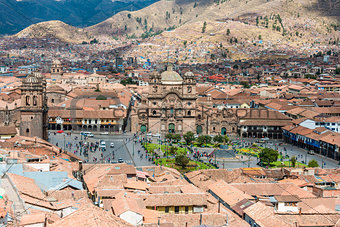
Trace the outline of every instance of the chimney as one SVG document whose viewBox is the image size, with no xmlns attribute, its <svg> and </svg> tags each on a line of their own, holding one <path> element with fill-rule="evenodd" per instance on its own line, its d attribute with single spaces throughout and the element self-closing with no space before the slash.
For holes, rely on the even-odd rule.
<svg viewBox="0 0 340 227">
<path fill-rule="evenodd" d="M 82 162 L 83 161 L 79 161 L 78 164 L 78 168 L 81 173 L 83 169 Z"/>
</svg>

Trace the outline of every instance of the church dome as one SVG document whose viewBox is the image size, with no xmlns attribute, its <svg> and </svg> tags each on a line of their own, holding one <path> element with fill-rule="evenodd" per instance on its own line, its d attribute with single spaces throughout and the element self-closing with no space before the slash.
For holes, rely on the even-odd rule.
<svg viewBox="0 0 340 227">
<path fill-rule="evenodd" d="M 30 76 L 27 77 L 24 82 L 27 83 L 39 83 L 38 77 L 37 79 L 35 76 L 30 75 Z"/>
<path fill-rule="evenodd" d="M 170 64 L 167 68 L 167 70 L 162 73 L 161 74 L 161 78 L 162 84 L 182 84 L 183 80 L 183 79 L 177 72 L 173 71 L 173 69 L 171 65 Z"/>
<path fill-rule="evenodd" d="M 61 63 L 58 59 L 54 59 L 56 60 L 53 60 L 52 65 L 61 65 Z"/>
</svg>

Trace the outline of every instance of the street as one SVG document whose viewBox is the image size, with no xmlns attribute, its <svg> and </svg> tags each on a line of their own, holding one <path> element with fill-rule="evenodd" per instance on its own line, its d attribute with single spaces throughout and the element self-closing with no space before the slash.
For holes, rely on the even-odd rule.
<svg viewBox="0 0 340 227">
<path fill-rule="evenodd" d="M 49 132 L 49 142 L 60 147 L 61 148 L 75 154 L 76 155 L 81 158 L 88 163 L 117 163 L 119 159 L 122 159 L 125 163 L 137 166 L 148 166 L 153 165 L 151 161 L 148 161 L 145 154 L 142 156 L 143 152 L 142 145 L 138 142 L 133 140 L 133 135 L 127 134 L 99 135 L 94 135 L 94 137 L 90 137 L 86 138 L 78 133 L 73 133 L 70 135 L 63 133 L 59 133 Z M 105 150 L 101 149 L 99 145 L 100 141 L 105 141 Z M 110 147 L 111 143 L 115 143 L 113 148 Z M 138 155 L 138 149 L 141 152 Z"/>
<path fill-rule="evenodd" d="M 133 140 L 133 135 L 129 134 L 122 134 L 102 135 L 98 134 L 91 138 L 86 138 L 78 133 L 72 133 L 71 135 L 67 135 L 64 133 L 59 133 L 49 132 L 49 142 L 60 147 L 61 148 L 73 153 L 88 163 L 109 163 L 107 162 L 117 163 L 119 159 L 122 159 L 125 163 L 137 166 L 147 166 L 154 165 L 147 158 L 144 150 L 139 142 Z M 314 159 L 318 162 L 320 167 L 327 168 L 338 168 L 338 162 L 334 160 L 315 154 L 315 155 L 308 154 L 307 150 L 285 143 L 281 140 L 271 140 L 259 146 L 276 149 L 284 155 L 290 156 L 285 161 L 294 156 L 296 156 L 298 162 L 304 162 L 308 164 L 310 160 Z M 218 161 L 217 164 L 220 168 L 228 169 L 250 167 L 258 167 L 256 158 L 250 157 L 248 162 L 248 157 L 244 157 L 242 160 L 234 161 Z M 230 140 L 236 142 L 241 146 L 248 146 L 259 139 L 253 138 L 242 138 L 242 140 L 238 137 L 230 137 Z M 94 147 L 97 142 L 99 146 L 100 141 L 105 141 L 105 152 L 98 148 L 94 150 Z M 79 142 L 88 144 L 88 148 L 85 148 L 81 146 Z M 112 149 L 109 145 L 114 142 L 114 146 Z M 92 150 L 89 148 L 92 143 Z M 156 142 L 155 138 L 151 139 Z M 214 159 L 212 163 L 216 163 Z M 83 152 L 88 149 L 88 152 Z"/>
<path fill-rule="evenodd" d="M 308 151 L 304 149 L 294 146 L 291 144 L 284 143 L 283 140 L 270 140 L 263 144 L 260 144 L 260 146 L 275 149 L 282 153 L 284 155 L 288 155 L 290 159 L 291 157 L 296 156 L 298 162 L 305 162 L 307 165 L 309 161 L 313 159 L 317 161 L 320 167 L 327 168 L 338 168 L 340 163 L 336 161 L 326 157 L 316 154 L 312 155 L 307 153 Z M 254 142 L 259 139 L 256 138 L 242 138 L 242 142 L 239 141 L 241 141 L 239 137 L 230 137 L 231 141 L 237 141 L 242 145 L 254 143 L 256 143 Z M 283 159 L 287 161 L 289 159 Z M 323 162 L 323 167 L 322 165 Z"/>
</svg>

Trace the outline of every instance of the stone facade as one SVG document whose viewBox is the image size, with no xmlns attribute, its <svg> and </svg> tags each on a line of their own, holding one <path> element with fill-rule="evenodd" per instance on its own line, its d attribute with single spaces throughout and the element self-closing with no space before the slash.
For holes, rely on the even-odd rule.
<svg viewBox="0 0 340 227">
<path fill-rule="evenodd" d="M 20 135 L 25 136 L 32 137 L 36 136 L 46 140 L 48 139 L 47 130 L 47 109 L 46 86 L 46 81 L 44 77 L 39 73 L 34 73 L 23 80 L 21 88 L 21 96 L 20 119 Z"/>
<path fill-rule="evenodd" d="M 154 72 L 149 76 L 149 92 L 142 97 L 141 103 L 137 104 L 132 110 L 131 115 L 131 132 L 148 132 L 164 134 L 173 133 L 185 134 L 186 132 L 191 131 L 197 134 L 232 134 L 237 132 L 237 128 L 238 118 L 235 111 L 219 108 L 213 108 L 211 99 L 206 103 L 197 103 L 198 95 L 196 89 L 196 82 L 194 79 L 194 75 L 190 72 L 185 73 L 182 77 L 169 66 L 168 69 L 162 73 Z"/>
</svg>

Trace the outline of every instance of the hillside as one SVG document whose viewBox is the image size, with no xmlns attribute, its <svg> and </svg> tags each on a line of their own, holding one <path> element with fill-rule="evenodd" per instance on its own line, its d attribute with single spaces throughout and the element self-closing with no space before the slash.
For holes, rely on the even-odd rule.
<svg viewBox="0 0 340 227">
<path fill-rule="evenodd" d="M 64 42 L 73 43 L 80 43 L 84 41 L 89 42 L 91 37 L 87 35 L 87 34 L 83 29 L 74 27 L 66 24 L 64 22 L 58 21 L 49 21 L 47 22 L 43 22 L 29 26 L 29 27 L 21 31 L 15 35 L 13 36 L 20 38 L 33 38 L 50 37 L 54 37 Z"/>
<path fill-rule="evenodd" d="M 87 1 L 79 0 L 1 0 L 0 5 L 0 34 L 13 34 L 32 24 L 52 20 L 60 20 L 73 26 L 83 27 L 92 25 L 101 22 L 119 12 L 125 10 L 136 10 L 141 9 L 153 3 L 158 0 L 85 0 Z"/>
<path fill-rule="evenodd" d="M 340 14 L 340 0 L 323 1 L 319 0 L 206 0 L 199 1 L 187 0 L 162 0 L 140 10 L 131 12 L 123 11 L 100 23 L 83 29 L 77 29 L 69 27 L 60 30 L 61 40 L 67 40 L 74 34 L 66 33 L 76 30 L 79 36 L 76 40 L 80 42 L 95 37 L 100 40 L 123 38 L 143 38 L 148 45 L 140 45 L 133 47 L 127 55 L 136 52 L 156 60 L 163 59 L 169 54 L 180 62 L 198 62 L 215 60 L 222 58 L 242 59 L 247 58 L 261 58 L 269 52 L 273 51 L 285 53 L 289 52 L 302 54 L 307 56 L 321 50 L 320 45 L 324 48 L 339 42 Z M 34 34 L 35 38 L 43 34 L 45 30 L 38 30 L 39 34 Z M 32 29 L 28 28 L 25 34 L 36 33 Z"/>
</svg>

